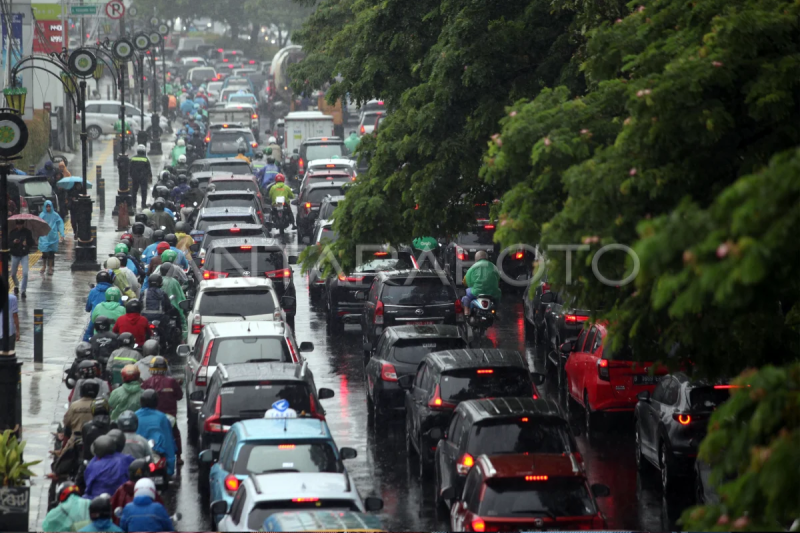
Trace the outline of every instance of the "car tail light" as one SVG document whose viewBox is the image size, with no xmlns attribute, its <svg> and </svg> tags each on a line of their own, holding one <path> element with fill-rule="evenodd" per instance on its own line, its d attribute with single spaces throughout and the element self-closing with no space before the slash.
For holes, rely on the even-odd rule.
<svg viewBox="0 0 800 533">
<path fill-rule="evenodd" d="M 206 136 L 204 140 L 206 142 L 204 143 L 209 143 L 211 139 L 210 138 L 210 134 Z"/>
<path fill-rule="evenodd" d="M 715 385 L 713 388 L 717 390 L 721 390 L 736 389 L 742 388 L 742 386 L 736 385 Z M 749 385 L 746 386 L 749 387 Z"/>
<path fill-rule="evenodd" d="M 585 322 L 589 317 L 587 316 L 575 315 L 569 314 L 564 315 L 564 317 L 565 323 L 570 323 Z"/>
<path fill-rule="evenodd" d="M 441 386 L 437 384 L 435 389 L 433 398 L 428 402 L 428 407 L 431 409 L 436 410 L 451 409 L 455 408 L 455 404 L 443 401 L 441 397 L 440 387 Z"/>
<path fill-rule="evenodd" d="M 278 446 L 279 451 L 280 450 L 295 449 L 296 445 L 294 444 L 282 444 Z"/>
<path fill-rule="evenodd" d="M 365 127 L 362 125 L 360 128 L 360 132 L 362 135 L 365 134 Z"/>
<path fill-rule="evenodd" d="M 376 306 L 375 311 L 373 322 L 375 324 L 384 324 L 384 307 L 383 302 L 378 301 Z"/>
<path fill-rule="evenodd" d="M 528 475 L 524 477 L 525 481 L 546 481 L 548 480 L 548 476 L 546 475 Z"/>
<path fill-rule="evenodd" d="M 245 246 L 241 246 L 238 248 L 242 251 L 247 251 L 252 250 L 252 246 L 248 245 L 243 245 Z"/>
<path fill-rule="evenodd" d="M 238 490 L 240 483 L 239 479 L 235 475 L 230 474 L 224 478 L 224 483 L 226 490 L 230 493 L 234 493 Z"/>
<path fill-rule="evenodd" d="M 20 213 L 23 214 L 29 214 L 29 209 L 28 204 L 25 198 L 26 197 L 19 197 L 21 198 L 20 203 Z"/>
<path fill-rule="evenodd" d="M 477 374 L 493 374 L 494 370 L 492 369 L 478 369 L 477 372 Z"/>
<path fill-rule="evenodd" d="M 464 249 L 460 247 L 457 247 L 456 250 L 457 259 L 461 261 L 466 261 L 468 258 L 468 256 Z"/>
<path fill-rule="evenodd" d="M 219 48 L 218 47 L 217 52 L 218 52 L 222 53 L 224 50 L 225 49 Z"/>
<path fill-rule="evenodd" d="M 225 431 L 221 422 L 221 396 L 218 396 L 216 402 L 215 410 L 214 414 L 207 419 L 204 424 L 204 432 L 217 433 L 221 433 Z"/>
<path fill-rule="evenodd" d="M 550 290 L 550 284 L 546 282 L 543 282 L 542 285 L 542 292 L 543 294 L 549 292 Z"/>
<path fill-rule="evenodd" d="M 343 274 L 339 274 L 338 277 L 339 281 L 345 282 L 362 282 L 365 276 L 363 275 L 359 275 L 347 276 Z"/>
<path fill-rule="evenodd" d="M 230 233 L 239 233 L 241 230 L 241 228 L 235 227 L 229 230 Z"/>
<path fill-rule="evenodd" d="M 597 361 L 598 375 L 598 379 L 605 381 L 610 381 L 609 368 L 609 363 L 607 359 L 600 359 Z"/>
<path fill-rule="evenodd" d="M 692 418 L 689 414 L 685 414 L 673 413 L 673 418 L 682 425 L 685 426 L 690 424 L 692 420 Z"/>
<path fill-rule="evenodd" d="M 383 362 L 381 369 L 381 380 L 389 382 L 397 382 L 398 380 L 396 370 L 392 364 Z"/>
<path fill-rule="evenodd" d="M 471 522 L 471 527 L 473 531 L 478 532 L 484 532 L 486 529 L 485 523 L 483 519 L 479 518 L 473 518 Z"/>
<path fill-rule="evenodd" d="M 462 303 L 460 299 L 456 299 L 454 303 L 454 308 L 457 322 L 463 322 L 465 318 L 464 315 L 464 311 Z"/>
<path fill-rule="evenodd" d="M 516 260 L 520 260 L 524 258 L 524 252 L 519 251 L 514 254 L 514 259 Z"/>
<path fill-rule="evenodd" d="M 309 502 L 318 502 L 320 498 L 310 497 L 302 497 L 300 498 L 294 498 L 293 497 L 292 502 L 302 503 Z"/>
<path fill-rule="evenodd" d="M 269 271 L 265 272 L 265 276 L 271 279 L 275 279 L 290 278 L 292 273 L 291 269 L 280 269 L 282 270 Z"/>
<path fill-rule="evenodd" d="M 307 210 L 311 210 L 310 209 L 312 206 L 312 204 L 308 202 L 306 202 L 304 206 Z"/>
<path fill-rule="evenodd" d="M 203 270 L 203 280 L 219 279 L 226 278 L 230 275 L 227 273 L 207 270 Z"/>
<path fill-rule="evenodd" d="M 256 113 L 252 114 L 251 118 L 253 119 L 257 119 L 259 118 L 258 114 L 254 114 Z"/>
<path fill-rule="evenodd" d="M 223 62 L 227 63 L 228 61 L 229 63 L 229 59 L 225 58 L 224 60 L 223 58 Z"/>
<path fill-rule="evenodd" d="M 521 417 L 521 422 L 529 422 L 529 418 L 527 417 L 523 417 L 522 419 Z"/>
<path fill-rule="evenodd" d="M 213 347 L 214 343 L 214 340 L 211 340 L 208 345 L 204 354 L 202 362 L 197 374 L 195 381 L 195 386 L 204 386 L 207 384 L 208 370 L 208 365 Z"/>
<path fill-rule="evenodd" d="M 493 230 L 495 229 L 495 225 L 484 225 L 483 228 L 485 230 Z"/>
<path fill-rule="evenodd" d="M 474 465 L 474 458 L 468 453 L 464 453 L 459 460 L 456 466 L 458 474 L 463 475 L 468 475 L 469 471 Z"/>
<path fill-rule="evenodd" d="M 198 334 L 202 331 L 203 327 L 202 320 L 202 316 L 198 314 L 196 314 L 193 319 L 191 334 Z"/>
<path fill-rule="evenodd" d="M 251 146 L 252 148 L 256 148 L 258 147 L 258 143 L 256 142 L 251 142 Z"/>
<path fill-rule="evenodd" d="M 299 158 L 299 163 L 298 161 L 299 168 L 301 172 L 304 170 L 304 162 L 303 158 Z"/>
</svg>

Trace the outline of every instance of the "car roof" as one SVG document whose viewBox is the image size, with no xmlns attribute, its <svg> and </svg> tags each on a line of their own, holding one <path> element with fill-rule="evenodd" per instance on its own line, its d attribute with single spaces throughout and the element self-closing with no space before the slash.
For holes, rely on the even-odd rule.
<svg viewBox="0 0 800 533">
<path fill-rule="evenodd" d="M 263 230 L 263 225 L 259 224 L 235 223 L 229 223 L 225 224 L 219 224 L 207 227 L 206 234 L 207 234 L 213 231 L 224 231 L 229 230 L 233 228 L 237 228 L 251 230 Z"/>
<path fill-rule="evenodd" d="M 309 162 L 307 166 L 309 168 L 322 165 L 333 164 L 340 164 L 350 166 L 354 166 L 356 162 L 351 159 L 341 158 L 336 159 L 316 159 Z"/>
<path fill-rule="evenodd" d="M 224 175 L 220 172 L 214 173 L 210 171 L 205 171 L 212 174 L 212 182 L 221 182 L 230 180 L 239 181 L 251 181 L 255 182 L 255 176 L 248 174 L 236 174 Z"/>
<path fill-rule="evenodd" d="M 313 440 L 332 440 L 332 436 L 326 422 L 318 419 L 295 418 L 287 419 L 250 419 L 237 422 L 232 426 L 231 430 L 237 430 L 243 440 L 251 440 L 260 441 L 296 439 Z"/>
<path fill-rule="evenodd" d="M 481 468 L 486 478 L 521 478 L 527 475 L 543 475 L 555 477 L 567 477 L 586 478 L 585 474 L 573 454 L 533 454 L 509 454 L 488 456 L 484 455 L 479 456 L 476 462 Z"/>
<path fill-rule="evenodd" d="M 207 280 L 203 280 L 199 283 L 197 293 L 208 290 L 249 288 L 252 287 L 266 287 L 272 289 L 273 285 L 271 280 L 267 278 L 249 278 L 234 277 L 230 278 L 222 278 Z"/>
<path fill-rule="evenodd" d="M 280 472 L 268 474 L 253 475 L 248 478 L 249 482 L 253 484 L 254 492 L 253 497 L 255 501 L 285 500 L 294 497 L 316 497 L 321 498 L 359 500 L 359 496 L 354 487 L 350 485 L 348 473 L 312 473 Z"/>
<path fill-rule="evenodd" d="M 392 331 L 399 340 L 436 338 L 461 338 L 461 334 L 458 327 L 454 325 L 433 324 L 431 325 L 407 325 L 391 327 L 387 329 Z"/>
<path fill-rule="evenodd" d="M 327 143 L 343 143 L 343 139 L 337 136 L 327 136 L 323 137 L 311 137 L 304 139 L 302 144 Z"/>
<path fill-rule="evenodd" d="M 466 412 L 471 420 L 475 422 L 487 419 L 523 416 L 535 416 L 556 417 L 563 420 L 557 405 L 554 401 L 527 397 L 503 397 L 499 398 L 492 398 L 471 400 L 460 402 L 457 409 Z"/>
<path fill-rule="evenodd" d="M 249 195 L 254 197 L 258 194 L 256 191 L 249 189 L 242 188 L 242 189 L 233 190 L 215 191 L 210 191 L 206 193 L 206 197 L 217 196 L 228 196 L 245 195 Z"/>
<path fill-rule="evenodd" d="M 307 363 L 261 362 L 244 362 L 246 363 L 226 364 L 218 364 L 217 367 L 222 370 L 220 376 L 227 383 L 246 382 L 256 380 L 271 379 L 283 381 L 305 381 L 307 367 Z M 221 324 L 228 324 L 233 322 L 226 322 L 224 323 L 212 323 L 205 326 L 214 329 Z M 281 322 L 262 322 L 265 324 L 284 324 Z"/>
<path fill-rule="evenodd" d="M 228 321 L 226 322 L 215 322 L 207 325 L 215 337 L 224 337 L 259 336 L 283 336 L 286 332 L 286 327 L 283 322 L 263 321 Z"/>
<path fill-rule="evenodd" d="M 276 239 L 255 236 L 253 237 L 234 237 L 215 240 L 210 246 L 208 253 L 211 253 L 211 249 L 218 248 L 224 248 L 244 245 L 244 244 L 257 247 L 274 247 L 278 251 L 285 252 Z"/>
<path fill-rule="evenodd" d="M 198 216 L 204 218 L 210 218 L 218 216 L 235 215 L 233 216 L 240 215 L 245 216 L 251 214 L 255 214 L 255 209 L 251 206 L 229 206 L 227 207 L 206 207 L 201 210 Z"/>
<path fill-rule="evenodd" d="M 314 189 L 329 188 L 337 188 L 342 189 L 342 183 L 335 183 L 326 181 L 314 182 L 309 181 L 305 186 L 306 190 Z"/>
<path fill-rule="evenodd" d="M 517 350 L 491 349 L 476 348 L 478 349 L 466 349 L 446 350 L 429 353 L 426 357 L 429 365 L 435 367 L 441 371 L 464 369 L 488 366 L 493 367 L 515 367 L 527 369 L 526 361 Z"/>
<path fill-rule="evenodd" d="M 419 270 L 411 269 L 404 269 L 402 270 L 387 270 L 378 272 L 376 276 L 380 277 L 383 281 L 393 278 L 405 278 L 412 274 L 416 277 L 423 278 L 430 278 L 434 277 L 439 278 L 440 274 L 431 269 L 423 269 Z M 407 247 L 402 246 L 396 251 L 409 251 Z"/>
</svg>

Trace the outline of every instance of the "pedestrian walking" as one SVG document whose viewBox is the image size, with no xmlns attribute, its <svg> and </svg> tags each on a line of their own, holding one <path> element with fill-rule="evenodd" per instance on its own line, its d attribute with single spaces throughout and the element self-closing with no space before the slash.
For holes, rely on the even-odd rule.
<svg viewBox="0 0 800 533">
<path fill-rule="evenodd" d="M 44 275 L 47 268 L 49 267 L 49 274 L 52 275 L 54 271 L 54 263 L 55 255 L 58 250 L 59 243 L 63 243 L 65 238 L 64 224 L 63 220 L 59 214 L 55 212 L 51 201 L 47 200 L 44 205 L 44 209 L 39 215 L 44 221 L 48 223 L 51 229 L 48 235 L 43 236 L 39 238 L 38 248 L 42 253 L 42 259 L 43 265 L 39 272 Z"/>
<path fill-rule="evenodd" d="M 11 319 L 9 322 L 9 350 L 14 352 L 15 346 L 15 342 L 20 339 L 18 309 L 18 301 L 15 295 L 9 295 L 9 311 L 11 315 Z M 0 331 L 2 331 L 2 326 L 4 318 L 2 309 L 0 309 Z M 5 341 L 5 336 L 4 338 L 0 332 L 0 342 Z"/>
<path fill-rule="evenodd" d="M 26 293 L 29 271 L 29 254 L 30 250 L 36 243 L 30 230 L 26 228 L 23 220 L 17 220 L 14 229 L 9 232 L 11 263 L 11 278 L 15 286 L 14 291 L 14 295 L 21 295 L 21 299 L 26 299 Z M 18 282 L 17 273 L 20 266 L 22 267 L 22 280 L 21 287 Z"/>
</svg>

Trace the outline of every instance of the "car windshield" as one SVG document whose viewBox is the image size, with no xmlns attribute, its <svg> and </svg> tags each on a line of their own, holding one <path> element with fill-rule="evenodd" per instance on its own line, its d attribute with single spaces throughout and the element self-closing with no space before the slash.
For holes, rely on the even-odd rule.
<svg viewBox="0 0 800 533">
<path fill-rule="evenodd" d="M 223 216 L 204 218 L 198 221 L 195 229 L 202 231 L 213 225 L 217 225 L 226 223 L 249 224 L 258 224 L 254 216 L 247 215 L 245 216 L 240 215 L 236 216 Z"/>
<path fill-rule="evenodd" d="M 493 244 L 494 231 L 479 231 L 481 232 L 460 234 L 456 241 L 458 244 L 467 245 L 489 245 Z"/>
<path fill-rule="evenodd" d="M 306 146 L 306 160 L 324 159 L 328 159 L 334 156 L 339 156 L 346 155 L 346 148 L 342 143 L 335 144 L 310 144 Z"/>
<path fill-rule="evenodd" d="M 444 284 L 440 278 L 422 278 L 418 277 L 405 286 L 406 279 L 393 279 L 385 284 L 380 298 L 383 303 L 391 305 L 414 305 L 453 304 L 456 300 L 455 290 L 452 286 Z"/>
<path fill-rule="evenodd" d="M 207 197 L 205 207 L 211 208 L 220 207 L 248 207 L 252 206 L 255 207 L 253 196 L 240 196 L 224 195 L 222 196 L 211 196 Z"/>
<path fill-rule="evenodd" d="M 299 416 L 305 416 L 311 414 L 311 392 L 303 381 L 264 380 L 250 383 L 233 383 L 225 386 L 220 390 L 221 406 L 221 416 L 241 419 L 250 418 L 262 418 L 271 405 L 277 401 L 283 399 L 287 400 L 291 409 L 295 410 Z"/>
<path fill-rule="evenodd" d="M 569 453 L 573 451 L 572 442 L 566 420 L 555 418 L 547 418 L 531 416 L 492 420 L 488 420 L 472 428 L 467 451 L 475 457 L 481 454 L 490 455 L 532 453 L 555 454 Z"/>
<path fill-rule="evenodd" d="M 343 470 L 330 441 L 317 440 L 313 442 L 294 441 L 245 444 L 240 450 L 235 464 L 233 473 L 237 475 L 262 474 L 283 469 L 290 469 L 302 473 L 339 473 Z"/>
<path fill-rule="evenodd" d="M 391 254 L 387 256 L 380 256 L 369 259 L 355 269 L 359 272 L 374 272 L 394 270 L 398 270 L 411 269 L 415 268 L 410 252 L 397 252 L 397 257 L 391 257 Z"/>
<path fill-rule="evenodd" d="M 247 148 L 250 143 L 254 142 L 254 138 L 252 132 L 236 131 L 219 131 L 213 134 L 209 146 L 210 153 L 214 154 L 231 153 L 236 154 L 240 146 Z"/>
<path fill-rule="evenodd" d="M 226 364 L 245 363 L 249 361 L 270 361 L 292 363 L 292 358 L 286 341 L 283 336 L 271 336 L 267 337 L 246 336 L 234 338 L 219 338 L 214 341 L 213 350 L 209 360 L 209 366 L 215 366 L 220 363 Z M 235 310 L 233 313 L 239 314 Z"/>
<path fill-rule="evenodd" d="M 216 92 L 220 91 L 222 87 L 224 82 L 212 82 L 207 84 L 207 90 L 210 92 Z"/>
<path fill-rule="evenodd" d="M 465 341 L 459 338 L 445 338 L 435 339 L 428 338 L 424 339 L 405 340 L 400 341 L 393 346 L 391 357 L 395 360 L 402 363 L 417 365 L 421 362 L 428 353 L 436 351 L 467 348 Z"/>
<path fill-rule="evenodd" d="M 225 238 L 240 237 L 252 237 L 250 236 L 266 237 L 263 230 L 251 229 L 239 229 L 239 231 L 235 232 L 228 230 L 222 232 L 216 231 L 213 233 L 206 233 L 203 241 L 201 247 L 203 250 L 207 250 L 214 241 Z"/>
<path fill-rule="evenodd" d="M 338 234 L 329 227 L 325 227 L 320 230 L 318 237 L 316 241 L 318 243 L 325 241 L 335 242 L 338 238 Z"/>
<path fill-rule="evenodd" d="M 239 273 L 244 276 L 262 277 L 285 268 L 283 255 L 281 251 L 263 251 L 243 245 L 238 248 L 214 248 L 211 256 L 206 256 L 205 269 L 215 271 L 233 273 Z"/>
<path fill-rule="evenodd" d="M 693 410 L 706 411 L 711 411 L 729 399 L 729 389 L 723 388 L 718 389 L 711 386 L 706 387 L 696 387 L 691 389 L 690 394 L 690 404 Z"/>
<path fill-rule="evenodd" d="M 318 204 L 328 195 L 335 196 L 344 195 L 342 187 L 326 187 L 324 188 L 316 188 L 309 191 L 307 195 L 305 201 L 311 203 Z"/>
<path fill-rule="evenodd" d="M 28 180 L 21 183 L 25 192 L 21 193 L 26 196 L 42 196 L 49 197 L 54 193 L 50 184 L 46 179 L 44 180 Z"/>
<path fill-rule="evenodd" d="M 257 103 L 257 100 L 255 96 L 251 94 L 243 95 L 238 95 L 234 94 L 228 98 L 228 102 L 233 103 L 241 102 L 242 103 Z"/>
<path fill-rule="evenodd" d="M 361 512 L 356 503 L 348 500 L 324 499 L 320 499 L 315 501 L 297 502 L 290 500 L 282 500 L 266 502 L 258 502 L 255 507 L 251 510 L 247 520 L 248 529 L 252 531 L 257 531 L 262 530 L 264 520 L 274 513 L 281 511 L 316 510 L 324 509 L 329 510 L 348 511 Z"/>
<path fill-rule="evenodd" d="M 212 163 L 209 168 L 210 171 L 217 173 L 229 173 L 235 175 L 242 175 L 251 174 L 252 170 L 250 167 L 244 160 L 239 162 Z"/>
<path fill-rule="evenodd" d="M 532 396 L 533 392 L 529 374 L 523 368 L 507 367 L 505 368 L 459 370 L 443 374 L 441 378 L 441 393 L 442 399 L 453 403 L 473 399 L 495 397 Z"/>
<path fill-rule="evenodd" d="M 528 481 L 518 479 L 489 479 L 480 506 L 480 511 L 483 515 L 483 510 L 490 511 L 492 516 L 503 517 L 520 517 L 525 516 L 544 517 L 550 514 L 560 517 L 591 516 L 597 512 L 585 482 L 579 478 L 560 478 L 544 481 Z"/>
<path fill-rule="evenodd" d="M 257 187 L 255 183 L 251 181 L 237 180 L 215 180 L 213 183 L 217 191 L 233 191 L 250 190 L 254 192 L 257 191 Z"/>
<path fill-rule="evenodd" d="M 203 317 L 214 316 L 239 316 L 271 315 L 276 310 L 270 289 L 253 287 L 245 289 L 217 290 L 206 290 L 201 292 L 197 313 Z"/>
</svg>

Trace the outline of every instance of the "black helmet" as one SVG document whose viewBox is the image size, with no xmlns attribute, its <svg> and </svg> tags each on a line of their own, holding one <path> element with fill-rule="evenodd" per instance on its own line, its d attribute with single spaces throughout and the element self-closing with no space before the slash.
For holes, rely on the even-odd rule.
<svg viewBox="0 0 800 533">
<path fill-rule="evenodd" d="M 80 396 L 83 397 L 96 398 L 99 393 L 99 383 L 91 378 L 90 380 L 85 380 L 81 385 L 80 392 Z"/>
<path fill-rule="evenodd" d="M 171 166 L 167 166 L 159 175 L 160 180 L 165 181 L 171 177 L 171 175 L 170 170 L 166 170 L 172 168 Z"/>
<path fill-rule="evenodd" d="M 112 517 L 112 510 L 111 497 L 106 492 L 92 499 L 89 508 L 89 516 L 92 521 L 103 520 L 103 519 L 110 520 Z"/>
<path fill-rule="evenodd" d="M 124 432 L 128 432 L 132 433 L 137 431 L 138 427 L 138 418 L 134 411 L 130 410 L 126 410 L 120 414 L 117 420 L 117 424 L 120 430 Z"/>
<path fill-rule="evenodd" d="M 110 331 L 111 327 L 111 320 L 107 316 L 101 315 L 96 317 L 94 321 L 94 326 L 95 330 L 102 332 Z"/>
<path fill-rule="evenodd" d="M 122 430 L 116 428 L 111 430 L 106 434 L 110 437 L 115 440 L 116 446 L 116 451 L 120 453 L 124 450 L 126 443 L 126 438 Z"/>
<path fill-rule="evenodd" d="M 160 229 L 158 229 L 153 232 L 153 240 L 155 243 L 163 241 L 165 236 L 165 232 Z"/>
<path fill-rule="evenodd" d="M 178 242 L 177 236 L 173 233 L 168 233 L 170 234 L 166 234 L 164 240 L 172 247 L 176 247 Z"/>
<path fill-rule="evenodd" d="M 199 181 L 198 179 L 193 177 L 189 180 L 189 184 L 190 188 L 199 188 Z"/>
<path fill-rule="evenodd" d="M 121 267 L 126 267 L 128 259 L 126 254 L 122 253 L 118 253 L 114 256 L 119 260 L 120 266 Z"/>
<path fill-rule="evenodd" d="M 144 234 L 145 230 L 145 223 L 141 221 L 137 221 L 133 224 L 132 229 L 132 233 L 135 235 L 141 236 Z M 141 216 L 137 214 L 137 217 Z M 143 216 L 145 215 L 140 215 Z"/>
<path fill-rule="evenodd" d="M 162 277 L 171 277 L 171 274 L 173 267 L 172 263 L 166 262 L 168 263 L 162 263 L 162 264 L 159 268 L 159 273 L 160 273 Z"/>
<path fill-rule="evenodd" d="M 110 415 L 111 410 L 107 399 L 103 398 L 96 398 L 92 403 L 91 407 L 92 415 L 95 416 L 106 416 Z"/>
<path fill-rule="evenodd" d="M 143 213 L 137 213 L 134 218 L 135 222 L 140 222 L 144 224 L 146 224 L 147 220 L 147 216 Z"/>
<path fill-rule="evenodd" d="M 72 494 L 77 494 L 80 498 L 81 492 L 80 487 L 75 483 L 71 481 L 64 481 L 57 486 L 56 491 L 57 497 L 59 503 L 63 502 Z"/>
<path fill-rule="evenodd" d="M 145 342 L 142 348 L 143 357 L 150 357 L 158 355 L 160 350 L 160 346 L 158 341 L 154 339 L 150 339 Z"/>
<path fill-rule="evenodd" d="M 168 363 L 164 357 L 159 355 L 152 358 L 150 362 L 149 370 L 152 375 L 166 375 L 169 369 Z"/>
<path fill-rule="evenodd" d="M 155 191 L 155 198 L 160 198 L 164 199 L 170 196 L 170 192 L 174 184 L 172 179 L 168 179 L 161 185 L 156 186 Z"/>
<path fill-rule="evenodd" d="M 187 182 L 187 175 L 182 173 L 178 175 L 176 179 L 178 184 L 183 184 Z"/>
<path fill-rule="evenodd" d="M 82 341 L 76 346 L 75 351 L 75 355 L 77 359 L 86 359 L 92 357 L 92 347 L 90 343 L 85 341 Z"/>
<path fill-rule="evenodd" d="M 142 392 L 140 399 L 140 403 L 141 407 L 146 408 L 156 409 L 158 404 L 158 394 L 155 390 L 151 389 L 147 389 Z"/>
<path fill-rule="evenodd" d="M 238 148 L 238 153 L 241 154 L 245 154 L 246 152 L 246 147 L 242 144 L 240 144 Z"/>
<path fill-rule="evenodd" d="M 163 281 L 162 276 L 158 273 L 154 273 L 149 276 L 149 285 L 150 287 L 161 288 L 162 286 Z"/>
<path fill-rule="evenodd" d="M 144 459 L 135 459 L 129 466 L 128 470 L 129 480 L 135 483 L 135 482 L 144 477 L 149 473 L 149 463 Z"/>
<path fill-rule="evenodd" d="M 141 302 L 137 299 L 134 298 L 126 302 L 125 307 L 127 313 L 141 313 L 142 309 Z"/>
<path fill-rule="evenodd" d="M 166 203 L 163 197 L 159 197 L 157 198 L 156 198 L 151 207 L 157 211 L 163 211 Z M 159 192 L 157 187 L 157 189 L 157 195 Z"/>
<path fill-rule="evenodd" d="M 98 272 L 96 276 L 96 282 L 99 283 L 105 283 L 112 284 L 113 282 L 111 275 L 107 270 L 103 270 L 99 272 Z"/>
<path fill-rule="evenodd" d="M 80 362 L 77 369 L 78 374 L 80 378 L 85 379 L 91 379 L 99 376 L 100 364 L 96 360 L 86 359 Z"/>
<path fill-rule="evenodd" d="M 122 332 L 118 337 L 118 341 L 121 345 L 129 347 L 133 347 L 135 343 L 135 338 L 132 333 L 128 332 Z"/>
<path fill-rule="evenodd" d="M 111 455 L 116 452 L 116 443 L 114 439 L 106 434 L 101 436 L 97 437 L 92 445 L 92 450 L 96 458 L 103 458 Z"/>
<path fill-rule="evenodd" d="M 176 223 L 175 227 L 175 231 L 176 233 L 180 233 L 189 234 L 191 230 L 191 228 L 187 222 L 181 221 Z"/>
</svg>

